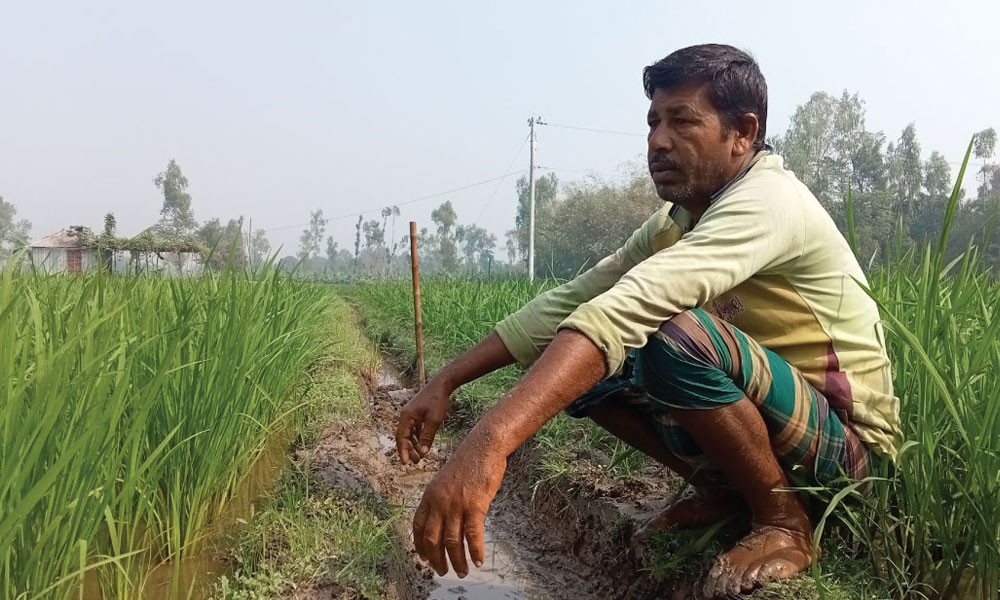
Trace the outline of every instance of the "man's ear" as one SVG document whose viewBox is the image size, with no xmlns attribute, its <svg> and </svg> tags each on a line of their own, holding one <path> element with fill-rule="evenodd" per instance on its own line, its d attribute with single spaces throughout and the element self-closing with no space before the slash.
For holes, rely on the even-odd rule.
<svg viewBox="0 0 1000 600">
<path fill-rule="evenodd" d="M 752 151 L 759 129 L 759 121 L 756 114 L 747 112 L 741 115 L 738 120 L 736 125 L 736 137 L 734 144 L 733 152 L 737 157 Z"/>
</svg>

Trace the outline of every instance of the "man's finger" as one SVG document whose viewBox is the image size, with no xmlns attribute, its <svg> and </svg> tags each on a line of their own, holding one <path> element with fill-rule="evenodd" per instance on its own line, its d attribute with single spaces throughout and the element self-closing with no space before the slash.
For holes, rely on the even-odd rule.
<svg viewBox="0 0 1000 600">
<path fill-rule="evenodd" d="M 419 435 L 418 443 L 416 447 L 421 457 L 426 456 L 429 452 L 434 440 L 437 431 L 441 423 L 428 419 L 424 421 L 424 422 Z"/>
<path fill-rule="evenodd" d="M 464 515 L 463 524 L 464 534 L 473 563 L 478 568 L 482 566 L 485 562 L 484 515 L 477 512 L 468 512 Z"/>
<path fill-rule="evenodd" d="M 397 427 L 395 438 L 397 449 L 400 459 L 403 464 L 409 464 L 411 456 L 414 452 L 411 453 L 411 433 L 414 426 L 414 418 L 404 411 L 400 416 L 399 423 Z"/>
<path fill-rule="evenodd" d="M 466 558 L 465 549 L 462 518 L 460 514 L 451 514 L 447 519 L 444 526 L 444 544 L 452 566 L 459 577 L 462 578 L 468 575 L 469 570 Z"/>
<path fill-rule="evenodd" d="M 424 557 L 438 575 L 442 576 L 448 573 L 448 566 L 443 538 L 444 519 L 442 514 L 436 510 L 432 510 L 428 516 L 423 531 L 421 540 L 422 546 L 425 552 Z"/>
<path fill-rule="evenodd" d="M 415 549 L 420 557 L 426 559 L 426 554 L 423 543 L 425 526 L 429 512 L 427 505 L 422 501 L 415 512 L 413 520 L 413 540 Z"/>
</svg>

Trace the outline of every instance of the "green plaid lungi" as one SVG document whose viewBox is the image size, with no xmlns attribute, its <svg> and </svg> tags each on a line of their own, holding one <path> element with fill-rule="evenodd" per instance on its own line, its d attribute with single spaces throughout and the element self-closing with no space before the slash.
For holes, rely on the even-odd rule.
<svg viewBox="0 0 1000 600">
<path fill-rule="evenodd" d="M 702 469 L 712 470 L 712 465 L 697 443 L 671 415 L 672 411 L 716 408 L 747 398 L 757 407 L 766 425 L 773 451 L 787 473 L 798 466 L 821 483 L 829 483 L 844 475 L 853 480 L 863 479 L 868 474 L 868 450 L 851 429 L 845 417 L 832 410 L 823 394 L 811 386 L 799 370 L 733 326 L 701 309 L 690 309 L 663 323 L 644 348 L 631 350 L 621 373 L 598 384 L 568 407 L 567 412 L 573 416 L 584 417 L 590 407 L 605 401 L 626 402 L 648 417 L 667 448 L 679 458 Z"/>
</svg>

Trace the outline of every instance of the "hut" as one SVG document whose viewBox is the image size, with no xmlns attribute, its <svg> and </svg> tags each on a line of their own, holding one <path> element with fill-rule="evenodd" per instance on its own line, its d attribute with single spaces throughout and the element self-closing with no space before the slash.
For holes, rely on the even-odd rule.
<svg viewBox="0 0 1000 600">
<path fill-rule="evenodd" d="M 49 235 L 31 244 L 30 267 L 48 273 L 83 273 L 99 269 L 102 265 L 107 271 L 122 274 L 152 273 L 172 276 L 199 274 L 203 267 L 202 253 L 198 245 L 191 243 L 175 243 L 158 240 L 148 231 L 132 239 L 99 239 L 88 227 L 72 226 Z"/>
<path fill-rule="evenodd" d="M 82 227 L 70 227 L 58 231 L 32 243 L 30 247 L 30 263 L 36 269 L 47 272 L 83 273 L 97 268 L 100 263 L 97 248 L 88 244 L 86 233 L 87 229 Z"/>
</svg>

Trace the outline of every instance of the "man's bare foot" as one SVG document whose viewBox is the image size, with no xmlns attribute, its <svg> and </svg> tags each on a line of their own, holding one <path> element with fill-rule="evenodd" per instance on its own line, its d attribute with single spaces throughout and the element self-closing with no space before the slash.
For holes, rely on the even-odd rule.
<svg viewBox="0 0 1000 600">
<path fill-rule="evenodd" d="M 694 528 L 708 526 L 746 510 L 746 506 L 740 497 L 733 491 L 697 489 L 693 492 L 675 501 L 668 507 L 645 522 L 632 536 L 632 545 L 635 552 L 641 556 L 642 547 L 656 532 L 674 529 Z"/>
<path fill-rule="evenodd" d="M 803 570 L 812 563 L 813 547 L 811 531 L 798 531 L 771 525 L 754 525 L 751 532 L 731 549 L 719 556 L 714 566 L 704 580 L 699 598 L 707 599 L 724 598 L 751 591 L 769 581 L 787 578 Z"/>
</svg>

